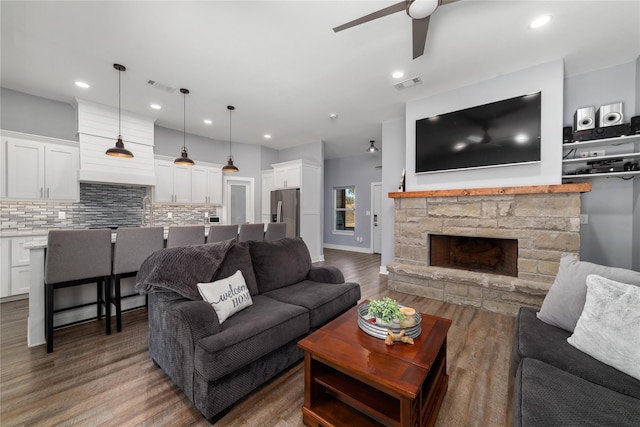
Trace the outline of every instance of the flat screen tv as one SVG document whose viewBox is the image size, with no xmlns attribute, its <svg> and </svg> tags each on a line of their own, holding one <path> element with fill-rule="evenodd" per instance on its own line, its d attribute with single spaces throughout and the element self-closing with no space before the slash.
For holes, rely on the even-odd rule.
<svg viewBox="0 0 640 427">
<path fill-rule="evenodd" d="M 541 160 L 540 148 L 541 118 L 541 93 L 537 92 L 427 118 L 416 120 L 416 173 L 421 173 L 537 162 Z"/>
</svg>

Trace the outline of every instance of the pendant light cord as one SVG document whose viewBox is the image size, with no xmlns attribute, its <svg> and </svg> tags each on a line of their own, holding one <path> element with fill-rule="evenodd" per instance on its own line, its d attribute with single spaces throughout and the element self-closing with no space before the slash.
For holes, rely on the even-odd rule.
<svg viewBox="0 0 640 427">
<path fill-rule="evenodd" d="M 118 70 L 119 82 L 119 91 L 118 89 L 119 97 L 118 111 L 119 115 L 118 117 L 119 119 L 119 130 L 118 135 L 119 133 L 119 137 L 121 140 L 121 70 Z"/>
<path fill-rule="evenodd" d="M 229 142 L 229 157 L 231 157 L 231 150 L 232 132 L 232 111 L 233 110 L 229 109 L 230 117 L 229 119 L 230 123 L 230 128 L 229 135 L 230 133 Z"/>
<path fill-rule="evenodd" d="M 183 92 L 183 150 L 186 150 L 186 93 Z"/>
</svg>

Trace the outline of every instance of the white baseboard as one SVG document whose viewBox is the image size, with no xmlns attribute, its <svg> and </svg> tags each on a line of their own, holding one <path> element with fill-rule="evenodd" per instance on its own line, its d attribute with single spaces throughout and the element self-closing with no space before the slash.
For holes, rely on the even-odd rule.
<svg viewBox="0 0 640 427">
<path fill-rule="evenodd" d="M 329 244 L 325 243 L 323 246 L 324 248 L 331 249 L 350 251 L 354 252 L 365 253 L 371 254 L 372 253 L 370 248 L 366 248 L 349 246 L 339 245 Z"/>
<path fill-rule="evenodd" d="M 386 275 L 390 274 L 389 273 L 387 269 L 386 266 L 382 265 L 380 267 L 380 274 Z"/>
</svg>

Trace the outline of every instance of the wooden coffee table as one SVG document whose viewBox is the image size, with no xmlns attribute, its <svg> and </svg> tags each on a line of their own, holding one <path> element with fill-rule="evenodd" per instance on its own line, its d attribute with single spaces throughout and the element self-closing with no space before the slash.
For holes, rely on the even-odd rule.
<svg viewBox="0 0 640 427">
<path fill-rule="evenodd" d="M 448 385 L 448 376 L 446 372 L 446 336 L 452 321 L 422 313 L 421 335 L 414 339 L 414 345 L 397 342 L 392 346 L 386 346 L 384 340 L 370 336 L 357 326 L 357 306 L 350 310 L 300 341 L 298 345 L 305 353 L 305 398 L 302 410 L 304 424 L 308 426 L 399 426 L 408 427 L 433 425 Z"/>
</svg>

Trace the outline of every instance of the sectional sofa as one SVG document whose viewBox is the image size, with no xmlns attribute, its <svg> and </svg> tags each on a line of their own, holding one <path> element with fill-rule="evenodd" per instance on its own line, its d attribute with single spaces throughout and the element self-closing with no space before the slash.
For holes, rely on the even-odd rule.
<svg viewBox="0 0 640 427">
<path fill-rule="evenodd" d="M 258 240 L 239 244 L 232 240 L 219 243 L 164 249 L 153 254 L 143 263 L 137 277 L 136 289 L 149 295 L 149 349 L 152 360 L 173 380 L 204 417 L 213 422 L 225 414 L 232 404 L 301 359 L 303 354 L 296 344 L 300 339 L 355 305 L 360 298 L 359 284 L 346 282 L 337 268 L 313 266 L 306 244 L 299 238 L 286 238 L 270 242 Z M 236 307 L 224 306 L 231 300 Z"/>
<path fill-rule="evenodd" d="M 566 254 L 562 257 L 558 274 L 539 311 L 532 308 L 521 308 L 516 318 L 512 351 L 513 399 L 513 427 L 594 426 L 640 426 L 640 273 L 634 271 L 607 267 L 580 261 L 575 256 Z"/>
</svg>

